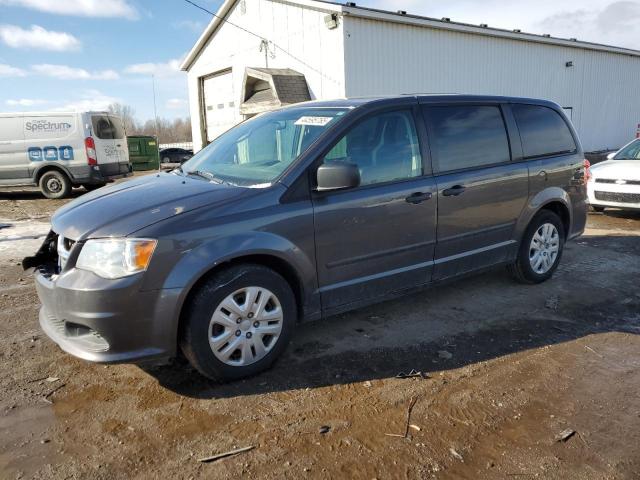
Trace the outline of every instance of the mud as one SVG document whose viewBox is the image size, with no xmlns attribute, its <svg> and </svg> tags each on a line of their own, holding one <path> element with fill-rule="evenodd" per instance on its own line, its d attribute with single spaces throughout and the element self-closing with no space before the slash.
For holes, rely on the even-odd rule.
<svg viewBox="0 0 640 480">
<path fill-rule="evenodd" d="M 48 216 L 64 202 L 50 202 L 34 192 L 0 192 L 0 278 L 0 478 L 366 478 L 511 479 L 515 478 L 640 479 L 640 290 L 640 214 L 613 211 L 590 215 L 586 235 L 568 245 L 560 268 L 552 280 L 538 287 L 515 284 L 502 269 L 298 328 L 284 357 L 269 372 L 244 381 L 221 385 L 202 378 L 181 359 L 166 367 L 105 366 L 86 363 L 66 355 L 40 332 L 37 323 L 38 301 L 30 278 L 17 264 L 46 231 Z M 198 458 L 252 445 L 253 450 L 212 463 L 199 463 Z M 429 378 L 395 379 L 398 372 L 424 371 Z M 404 439 L 408 406 L 415 399 L 409 423 L 415 425 Z M 565 441 L 556 441 L 556 436 L 566 428 L 577 432 Z"/>
</svg>

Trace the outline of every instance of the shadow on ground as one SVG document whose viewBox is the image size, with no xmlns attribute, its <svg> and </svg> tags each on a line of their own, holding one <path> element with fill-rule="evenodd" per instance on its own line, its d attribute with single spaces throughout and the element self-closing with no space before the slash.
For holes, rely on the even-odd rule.
<svg viewBox="0 0 640 480">
<path fill-rule="evenodd" d="M 202 377 L 183 359 L 178 359 L 171 366 L 144 369 L 163 386 L 181 395 L 201 399 L 224 398 L 287 390 L 312 388 L 393 377 L 414 370 L 426 373 L 459 368 L 521 351 L 574 340 L 592 334 L 610 332 L 640 333 L 640 295 L 634 295 L 633 290 L 616 288 L 619 278 L 611 277 L 612 284 L 595 287 L 587 282 L 583 285 L 575 284 L 560 271 L 550 282 L 536 286 L 516 285 L 501 269 L 490 273 L 469 278 L 447 285 L 437 286 L 401 299 L 370 307 L 312 324 L 300 325 L 286 353 L 271 370 L 252 378 L 225 384 L 217 384 Z M 608 250 L 620 249 L 622 254 L 640 254 L 640 237 L 620 237 L 611 245 L 611 237 L 585 237 L 580 240 L 583 245 L 596 246 L 608 238 Z M 322 333 L 339 330 L 353 337 L 346 341 L 348 347 L 337 353 L 328 353 L 333 346 Z M 487 291 L 501 298 L 493 309 L 485 303 L 476 311 L 473 307 L 473 301 L 457 302 L 461 295 L 471 299 L 484 297 Z M 424 329 L 424 336 L 418 334 L 407 341 L 403 332 L 416 328 L 415 310 L 423 308 L 425 313 L 418 322 Z M 387 337 L 385 347 L 377 347 L 375 338 L 367 338 L 370 330 Z M 528 308 L 521 299 L 537 294 L 537 308 Z M 455 322 L 464 327 L 449 333 L 447 322 Z M 572 292 L 559 300 L 558 295 L 563 295 L 567 288 Z M 450 314 L 441 316 L 438 312 L 448 310 Z M 402 315 L 412 308 L 415 314 Z M 435 337 L 428 332 L 440 332 Z"/>
</svg>

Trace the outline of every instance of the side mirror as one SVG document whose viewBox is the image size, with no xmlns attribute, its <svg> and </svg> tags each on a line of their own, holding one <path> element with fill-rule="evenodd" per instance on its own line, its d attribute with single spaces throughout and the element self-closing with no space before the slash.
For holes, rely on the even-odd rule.
<svg viewBox="0 0 640 480">
<path fill-rule="evenodd" d="M 326 191 L 353 188 L 360 185 L 360 173 L 358 168 L 355 164 L 344 162 L 323 163 L 317 170 L 317 191 Z"/>
<path fill-rule="evenodd" d="M 610 160 L 614 158 L 617 152 L 612 152 L 608 154 L 606 158 L 608 159 L 606 160 Z"/>
</svg>

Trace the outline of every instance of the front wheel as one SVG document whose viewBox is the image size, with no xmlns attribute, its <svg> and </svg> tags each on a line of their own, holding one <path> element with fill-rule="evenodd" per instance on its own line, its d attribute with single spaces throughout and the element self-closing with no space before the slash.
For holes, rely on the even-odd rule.
<svg viewBox="0 0 640 480">
<path fill-rule="evenodd" d="M 201 285 L 192 297 L 182 320 L 180 339 L 181 349 L 193 367 L 206 377 L 216 380 L 233 380 L 253 375 L 267 369 L 284 350 L 289 340 L 297 318 L 297 311 L 295 297 L 287 281 L 275 271 L 259 265 L 247 264 L 229 268 L 218 273 Z"/>
<path fill-rule="evenodd" d="M 554 213 L 548 210 L 543 210 L 534 217 L 527 228 L 523 237 L 516 261 L 508 267 L 515 279 L 523 283 L 534 284 L 549 280 L 557 268 L 561 258 L 565 241 L 565 233 L 561 219 Z"/>
<path fill-rule="evenodd" d="M 591 206 L 594 211 L 597 212 L 601 213 L 604 212 L 605 208 L 606 207 L 598 206 L 593 206 L 593 205 Z"/>
<path fill-rule="evenodd" d="M 71 183 L 68 177 L 63 173 L 56 170 L 51 170 L 44 173 L 39 181 L 39 187 L 46 198 L 53 199 L 59 199 L 67 197 L 71 191 Z"/>
</svg>

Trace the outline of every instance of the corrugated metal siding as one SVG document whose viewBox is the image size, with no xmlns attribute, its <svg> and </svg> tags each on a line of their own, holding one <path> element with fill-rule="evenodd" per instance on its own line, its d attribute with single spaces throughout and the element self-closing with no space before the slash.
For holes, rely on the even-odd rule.
<svg viewBox="0 0 640 480">
<path fill-rule="evenodd" d="M 413 93 L 461 93 L 524 96 L 549 99 L 563 106 L 573 108 L 573 119 L 586 151 L 619 147 L 633 137 L 637 125 L 640 121 L 640 96 L 637 92 L 640 76 L 640 58 L 610 53 L 469 34 L 345 16 L 344 20 L 345 42 L 345 76 L 347 96 L 359 96 Z M 575 66 L 568 68 L 564 65 L 571 60 Z"/>
<path fill-rule="evenodd" d="M 342 25 L 331 31 L 324 26 L 325 12 L 269 0 L 246 0 L 243 6 L 241 1 L 232 10 L 228 19 L 232 22 L 260 35 L 283 48 L 271 48 L 267 61 L 270 68 L 290 68 L 304 74 L 309 85 L 312 98 L 335 98 L 344 97 L 344 69 Z M 260 39 L 225 23 L 218 30 L 193 64 L 188 73 L 190 108 L 193 127 L 194 148 L 199 149 L 202 143 L 198 79 L 203 76 L 231 68 L 237 109 L 241 102 L 241 90 L 245 67 L 265 67 L 265 55 L 260 50 Z"/>
</svg>

